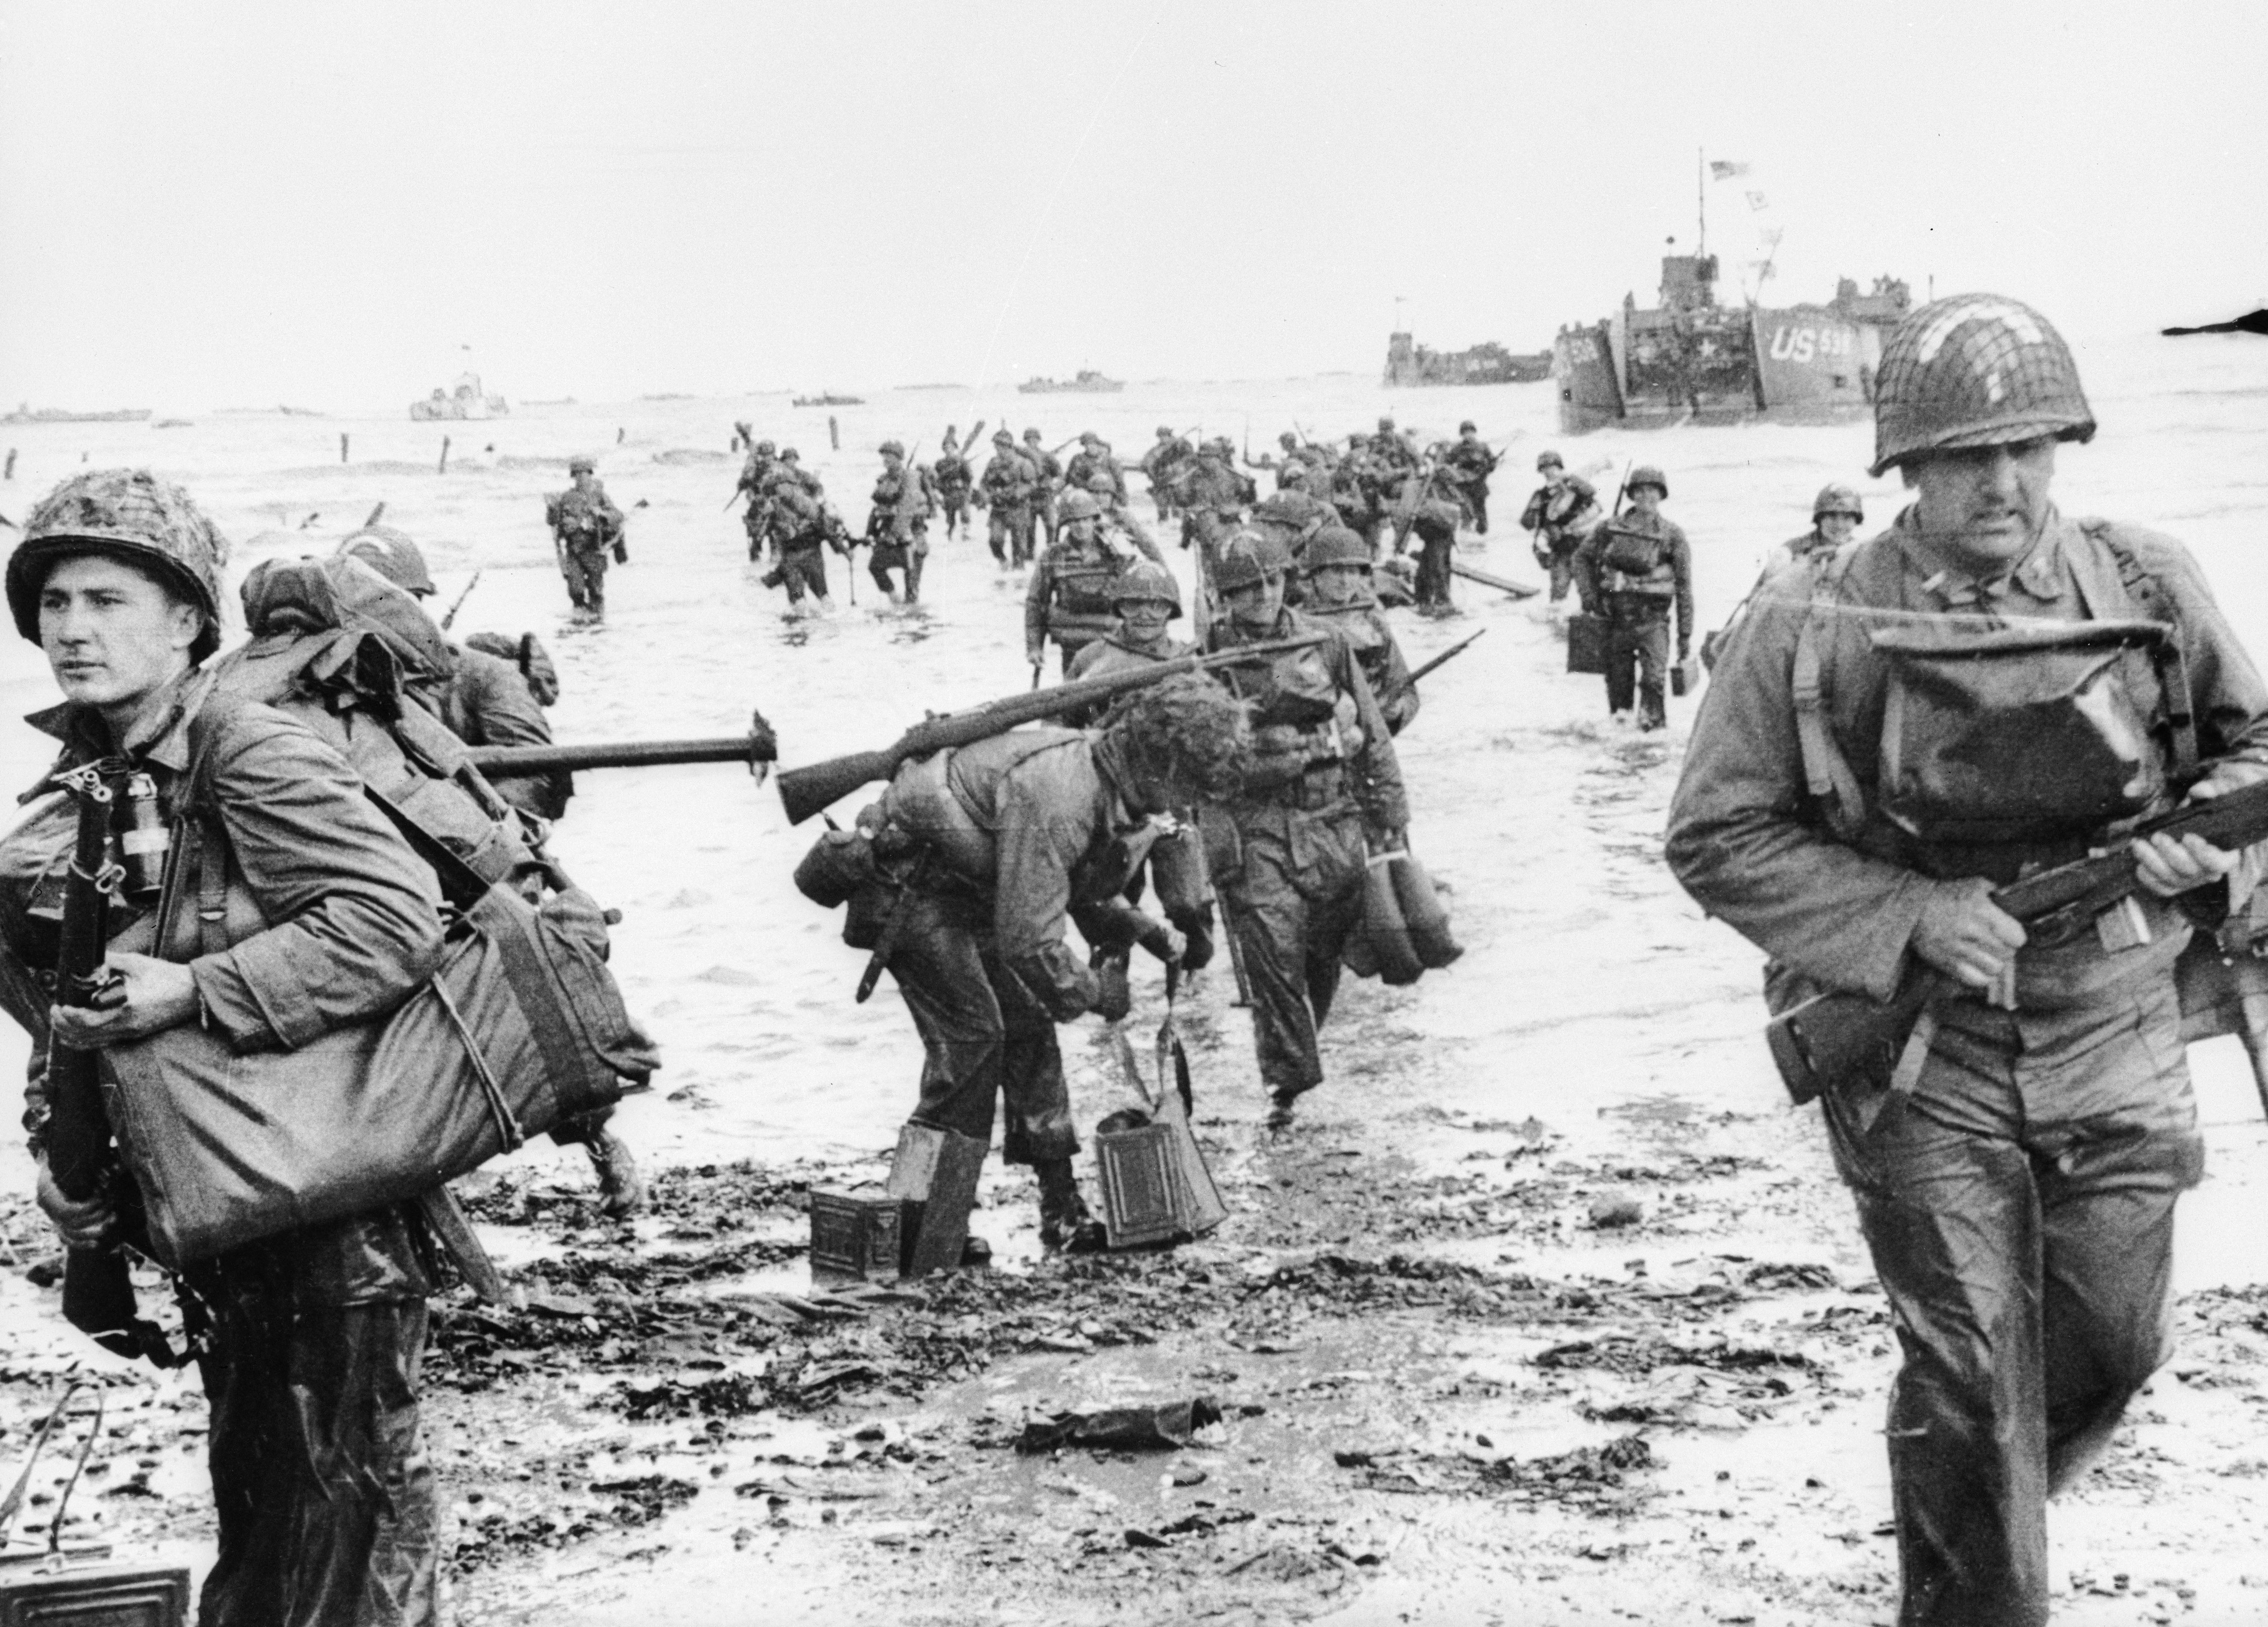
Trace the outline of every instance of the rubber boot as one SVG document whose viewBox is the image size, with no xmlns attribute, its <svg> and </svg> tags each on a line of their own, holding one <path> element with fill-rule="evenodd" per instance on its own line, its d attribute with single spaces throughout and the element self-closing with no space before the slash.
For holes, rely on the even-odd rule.
<svg viewBox="0 0 2268 1627">
<path fill-rule="evenodd" d="M 1071 1161 L 1066 1159 L 1036 1164 L 1034 1168 L 1040 1185 L 1041 1239 L 1043 1248 L 1050 1252 L 1085 1253 L 1099 1250 L 1105 1241 L 1102 1226 L 1093 1218 L 1077 1184 Z"/>
</svg>

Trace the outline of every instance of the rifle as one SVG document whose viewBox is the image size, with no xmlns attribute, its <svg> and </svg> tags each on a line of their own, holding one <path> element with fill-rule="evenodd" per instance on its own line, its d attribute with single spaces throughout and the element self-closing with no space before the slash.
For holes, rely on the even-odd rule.
<svg viewBox="0 0 2268 1627">
<path fill-rule="evenodd" d="M 466 749 L 463 759 L 486 777 L 518 777 L 598 769 L 655 767 L 694 763 L 743 762 L 761 779 L 777 756 L 777 741 L 770 725 L 757 713 L 747 735 L 601 744 L 529 747 L 477 747 Z"/>
<path fill-rule="evenodd" d="M 1542 590 L 1535 586 L 1520 584 L 1453 561 L 1449 567 L 1451 573 L 1495 588 L 1518 600 L 1534 596 Z"/>
<path fill-rule="evenodd" d="M 1426 662 L 1410 674 L 1410 681 L 1412 684 L 1436 670 L 1462 652 L 1485 633 L 1487 628 L 1483 628 Z"/>
<path fill-rule="evenodd" d="M 1138 667 L 1069 681 L 1047 689 L 998 699 L 960 713 L 934 714 L 907 730 L 893 745 L 882 750 L 851 754 L 781 773 L 778 791 L 791 824 L 799 824 L 865 784 L 890 778 L 902 764 L 946 748 L 962 747 L 1000 734 L 1018 725 L 1105 703 L 1120 696 L 1179 674 L 1260 660 L 1325 641 L 1331 634 L 1314 634 L 1250 644 L 1210 655 L 1191 654 Z"/>
<path fill-rule="evenodd" d="M 1910 975 L 1887 1004 L 1856 991 L 1830 990 L 1776 1015 L 1766 1028 L 1767 1042 L 1789 1093 L 1799 1104 L 1813 1099 L 1825 1085 L 1847 1081 L 1910 1090 L 1925 1059 L 1936 1023 L 1928 1008 L 1936 1001 L 1963 988 L 1945 974 L 1926 967 Z M 1992 892 L 1991 902 L 2024 926 L 2029 946 L 2052 947 L 2071 941 L 2107 912 L 2131 909 L 2139 882 L 2129 841 L 2154 835 L 2197 835 L 2216 846 L 2235 850 L 2268 838 L 2268 781 L 2191 804 L 2140 826 L 2116 847 L 2021 879 Z"/>
<path fill-rule="evenodd" d="M 1626 491 L 1628 476 L 1634 463 L 1633 458 L 1626 460 L 1624 471 L 1618 483 L 1615 498 L 1609 511 L 1609 517 L 1620 517 L 1623 498 Z"/>
<path fill-rule="evenodd" d="M 59 774 L 57 779 L 77 801 L 77 840 L 65 885 L 55 995 L 58 1005 L 100 1009 L 114 1003 L 120 978 L 106 968 L 109 903 L 121 888 L 126 872 L 108 858 L 114 777 L 125 765 L 114 758 Z M 50 1175 L 64 1197 L 78 1203 L 107 1194 L 125 1196 L 104 1103 L 98 1051 L 70 1049 L 49 1034 L 44 1069 L 49 1107 L 46 1157 Z M 115 1247 L 68 1250 L 63 1303 L 66 1319 L 111 1352 L 128 1358 L 144 1355 L 162 1369 L 179 1360 L 156 1324 L 140 1317 L 126 1257 Z"/>
<path fill-rule="evenodd" d="M 477 569 L 471 579 L 452 604 L 439 623 L 440 629 L 445 632 L 449 629 L 461 607 L 478 584 L 483 572 Z"/>
</svg>

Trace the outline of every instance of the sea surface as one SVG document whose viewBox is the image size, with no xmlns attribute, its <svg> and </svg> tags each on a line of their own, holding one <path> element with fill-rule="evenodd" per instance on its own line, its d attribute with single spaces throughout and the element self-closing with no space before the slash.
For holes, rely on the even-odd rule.
<svg viewBox="0 0 2268 1627">
<path fill-rule="evenodd" d="M 213 412 L 186 424 L 0 424 L 0 445 L 18 453 L 0 513 L 19 522 L 40 494 L 81 467 L 144 464 L 187 484 L 235 543 L 232 575 L 264 556 L 328 550 L 376 507 L 423 545 L 446 604 L 479 572 L 457 630 L 535 631 L 554 652 L 564 690 L 551 718 L 563 742 L 734 733 L 755 705 L 776 724 L 786 764 L 884 745 L 922 716 L 1023 689 L 1021 581 L 998 573 L 980 537 L 935 537 L 921 609 L 896 611 L 830 558 L 837 612 L 795 618 L 748 562 L 733 495 L 733 422 L 799 451 L 857 530 L 886 438 L 933 457 L 944 425 L 1038 426 L 1049 446 L 1094 427 L 1130 463 L 1162 423 L 1270 448 L 1281 428 L 1338 438 L 1389 412 L 1422 438 L 1449 436 L 1464 416 L 1507 450 L 1492 502 L 1498 533 L 1464 544 L 1469 563 L 1528 581 L 1539 576 L 1515 527 L 1537 453 L 1550 446 L 1609 492 L 1634 459 L 1667 471 L 1669 513 L 1693 541 L 1700 627 L 1717 626 L 1748 588 L 1764 550 L 1807 528 L 1811 496 L 1830 480 L 1856 484 L 1876 526 L 1901 505 L 1897 482 L 1867 478 L 1871 429 L 1748 426 L 1558 436 L 1550 384 L 1388 391 L 1368 377 L 1139 383 L 1102 397 L 929 387 L 872 393 L 859 407 L 795 409 L 785 394 L 530 406 L 484 423 Z M 1640 740 L 1608 725 L 1597 679 L 1566 676 L 1562 643 L 1540 607 L 1460 581 L 1455 620 L 1397 619 L 1412 664 L 1478 628 L 1490 635 L 1426 684 L 1424 711 L 1401 740 L 1417 849 L 1451 892 L 1465 959 L 1406 991 L 1351 983 L 1326 1039 L 1327 1084 L 1312 1111 L 1361 1119 L 1378 1093 L 1608 1136 L 1606 1111 L 1657 1101 L 1681 1111 L 1778 1111 L 1781 1100 L 1761 1038 L 1756 953 L 1685 900 L 1660 863 L 1660 836 L 1693 702 L 1675 702 L 1668 735 Z M 839 943 L 840 918 L 802 900 L 789 874 L 816 832 L 788 826 L 772 789 L 727 766 L 585 773 L 555 845 L 578 880 L 622 913 L 614 965 L 663 1046 L 666 1066 L 622 1122 L 644 1152 L 671 1162 L 841 1155 L 885 1147 L 912 1102 L 921 1053 L 889 979 L 865 1006 L 850 1000 L 865 958 Z M 2239 338 L 2132 339 L 2080 348 L 2101 436 L 2060 453 L 2061 505 L 2168 530 L 2195 548 L 2240 635 L 2268 646 L 2268 344 Z M 2262 1113 L 2234 1041 L 2193 1050 L 2216 1172 L 2189 1207 L 2184 1283 L 2261 1277 Z M 629 521 L 630 564 L 610 572 L 606 622 L 578 624 L 555 568 L 541 504 L 574 453 L 589 452 Z M 1224 969 L 1196 999 L 1202 1091 L 1228 1113 L 1259 1111 L 1244 1014 L 1227 1005 Z M 1091 1021 L 1064 1030 L 1079 1119 L 1090 1125 L 1120 1087 Z M 0 648 L 0 708 L 11 719 L 54 698 L 37 649 L 12 639 Z M 27 785 L 47 757 L 38 735 L 0 722 L 0 770 Z M 1138 967 L 1145 1017 L 1160 1008 L 1155 967 Z M 0 1064 L 23 1054 L 14 1032 L 0 1037 Z"/>
</svg>

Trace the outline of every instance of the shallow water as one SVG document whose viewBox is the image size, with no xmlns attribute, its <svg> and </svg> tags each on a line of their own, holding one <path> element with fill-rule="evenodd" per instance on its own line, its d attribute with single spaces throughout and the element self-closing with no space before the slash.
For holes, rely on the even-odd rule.
<svg viewBox="0 0 2268 1627">
<path fill-rule="evenodd" d="M 238 571 L 261 554 L 329 547 L 377 504 L 424 545 L 446 600 L 482 569 L 459 630 L 537 631 L 553 647 L 565 689 L 552 721 L 563 741 L 733 733 L 755 703 L 776 723 L 788 764 L 885 743 L 928 708 L 950 709 L 1023 688 L 1020 585 L 998 576 L 980 539 L 936 543 L 919 614 L 889 612 L 862 576 L 855 609 L 835 560 L 836 615 L 794 620 L 747 563 L 738 515 L 723 512 L 738 459 L 724 453 L 734 419 L 802 452 L 856 527 L 887 436 L 931 457 L 944 423 L 1040 423 L 1051 445 L 1092 425 L 1131 460 L 1161 422 L 1269 443 L 1286 423 L 1340 435 L 1388 410 L 1423 436 L 1447 435 L 1463 415 L 1511 445 L 1493 502 L 1499 532 L 1467 556 L 1490 571 L 1535 578 L 1514 522 L 1536 451 L 1553 445 L 1608 490 L 1632 457 L 1662 465 L 1694 549 L 1702 628 L 1721 622 L 1769 547 L 1806 528 L 1809 497 L 1830 479 L 1858 484 L 1877 524 L 1898 506 L 1895 482 L 1865 479 L 1870 431 L 1761 426 L 1557 437 L 1550 385 L 1391 392 L 1349 377 L 1131 386 L 1119 396 L 1020 398 L 1010 392 L 897 391 L 836 411 L 843 447 L 829 449 L 825 410 L 790 409 L 785 396 L 538 408 L 482 425 L 216 414 L 180 430 L 123 424 L 5 426 L 20 459 L 0 505 L 11 519 L 85 460 L 147 463 L 188 483 L 239 545 Z M 1574 1137 L 1613 1137 L 1618 1104 L 1668 1101 L 1760 1112 L 1778 1099 L 1761 1041 L 1756 952 L 1699 916 L 1661 865 L 1659 837 L 1692 703 L 1674 703 L 1670 735 L 1641 740 L 1608 726 L 1596 681 L 1564 675 L 1562 647 L 1535 607 L 1460 582 L 1461 619 L 1397 622 L 1413 664 L 1481 625 L 1490 635 L 1427 685 L 1425 711 L 1402 740 L 1417 848 L 1451 891 L 1465 959 L 1408 991 L 1351 983 L 1326 1037 L 1332 1081 L 1312 1102 L 1318 1116 L 1363 1118 L 1428 1101 L 1454 1115 L 1545 1119 Z M 671 1161 L 865 1152 L 887 1146 L 911 1100 L 920 1053 L 888 979 L 865 1007 L 849 998 L 864 961 L 789 881 L 813 831 L 788 828 L 775 794 L 731 767 L 586 774 L 556 846 L 579 880 L 624 912 L 615 965 L 665 1047 L 666 1069 L 622 1120 L 641 1149 Z M 2268 576 L 2255 553 L 2268 504 L 2268 344 L 2146 340 L 2086 346 L 2080 357 L 2104 428 L 2096 445 L 2064 450 L 2058 490 L 2067 512 L 2109 514 L 2173 531 L 2196 548 L 2239 629 L 2268 626 Z M 2268 1259 L 2257 1226 L 2261 1120 L 2233 1042 L 2196 1051 L 2216 1167 L 2185 1231 L 2183 1282 L 2257 1278 Z M 604 626 L 571 624 L 542 523 L 541 493 L 563 485 L 567 454 L 596 451 L 611 494 L 630 515 L 631 565 L 612 571 Z M 1245 1024 L 1217 979 L 1188 1012 L 1209 1111 L 1250 1117 L 1259 1107 Z M 1122 1090 L 1089 1022 L 1064 1033 L 1079 1122 L 1091 1125 Z M 0 703 L 20 714 L 53 696 L 36 652 L 12 641 L 0 655 Z M 28 729 L 0 724 L 0 760 L 25 784 L 46 755 Z M 1161 990 L 1146 966 L 1138 1028 L 1154 1021 Z M 247 540 L 281 526 L 291 537 L 254 549 Z"/>
</svg>

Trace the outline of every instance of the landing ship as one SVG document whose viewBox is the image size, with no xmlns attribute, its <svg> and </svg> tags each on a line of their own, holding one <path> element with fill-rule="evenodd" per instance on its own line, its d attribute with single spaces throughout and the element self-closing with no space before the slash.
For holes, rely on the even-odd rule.
<svg viewBox="0 0 2268 1627">
<path fill-rule="evenodd" d="M 1833 302 L 1773 309 L 1754 305 L 1720 306 L 1715 298 L 1716 255 L 1670 255 L 1663 257 L 1660 306 L 1640 310 L 1628 295 L 1620 312 L 1600 323 L 1564 327 L 1554 341 L 1552 366 L 1562 433 L 1580 433 L 1607 426 L 1646 428 L 1756 421 L 1804 424 L 1851 422 L 1869 414 L 1883 340 L 1911 306 L 1908 284 L 1886 276 L 1863 294 L 1851 278 L 1841 279 Z"/>
</svg>

